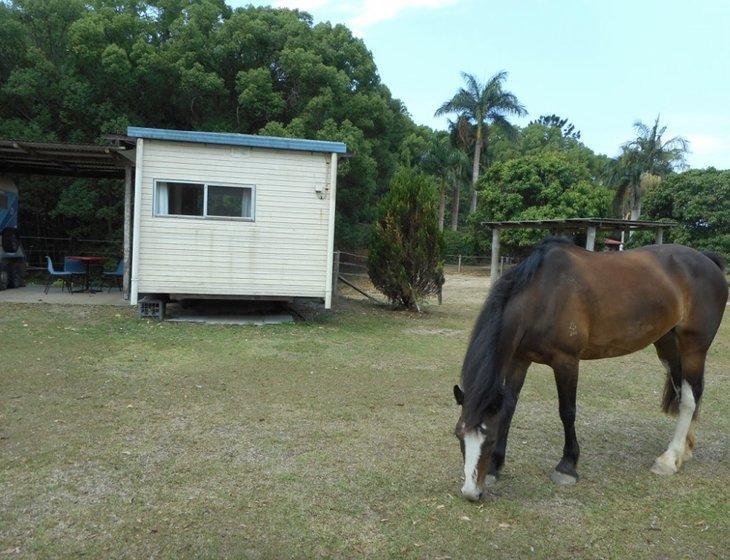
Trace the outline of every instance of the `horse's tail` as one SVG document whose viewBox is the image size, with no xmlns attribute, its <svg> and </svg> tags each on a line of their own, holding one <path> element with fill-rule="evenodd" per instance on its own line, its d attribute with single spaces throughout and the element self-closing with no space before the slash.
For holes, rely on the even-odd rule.
<svg viewBox="0 0 730 560">
<path fill-rule="evenodd" d="M 719 267 L 721 271 L 725 272 L 726 263 L 722 256 L 717 253 L 710 251 L 702 251 L 702 254 L 711 260 Z"/>
<path fill-rule="evenodd" d="M 679 371 L 670 371 L 668 367 L 666 376 L 662 399 L 661 409 L 665 413 L 671 416 L 675 416 L 679 413 L 680 389 L 682 383 L 681 372 Z"/>
</svg>

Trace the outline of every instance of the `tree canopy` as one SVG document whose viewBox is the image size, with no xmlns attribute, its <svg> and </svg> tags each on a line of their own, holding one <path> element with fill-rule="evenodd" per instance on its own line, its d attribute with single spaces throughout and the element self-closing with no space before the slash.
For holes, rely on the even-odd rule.
<svg viewBox="0 0 730 560">
<path fill-rule="evenodd" d="M 472 186 L 470 204 L 470 213 L 475 212 L 477 205 L 476 185 L 481 171 L 480 162 L 483 147 L 488 146 L 490 126 L 499 126 L 502 131 L 516 136 L 516 130 L 507 118 L 514 116 L 522 116 L 528 113 L 514 93 L 504 89 L 504 83 L 507 78 L 507 72 L 500 71 L 489 78 L 486 82 L 482 83 L 472 74 L 461 72 L 466 86 L 459 89 L 453 97 L 442 104 L 435 112 L 436 116 L 454 114 L 458 116 L 457 127 L 474 126 L 473 142 L 472 177 Z"/>
<path fill-rule="evenodd" d="M 716 251 L 730 259 L 730 170 L 719 171 L 713 168 L 703 170 L 691 170 L 670 176 L 653 187 L 645 196 L 644 208 L 648 219 L 669 219 L 679 222 L 680 226 L 668 230 L 668 239 L 673 242 L 689 245 L 696 248 Z"/>
<path fill-rule="evenodd" d="M 581 131 L 563 115 L 545 114 L 521 128 L 510 119 L 527 113 L 517 96 L 505 88 L 507 72 L 498 72 L 483 83 L 470 73 L 462 73 L 465 85 L 435 111 L 456 116 L 446 132 L 415 125 L 403 105 L 381 81 L 371 52 L 346 26 L 317 23 L 304 11 L 251 6 L 233 9 L 222 0 L 0 0 L 0 138 L 101 143 L 107 133 L 124 133 L 128 125 L 181 129 L 235 132 L 344 141 L 353 156 L 340 160 L 336 234 L 338 248 L 366 248 L 378 205 L 399 165 L 414 167 L 438 181 L 440 195 L 437 211 L 440 223 L 449 222 L 451 245 L 461 250 L 481 235 L 472 226 L 480 219 L 624 215 L 626 209 L 639 216 L 643 198 L 667 192 L 662 182 L 673 180 L 666 188 L 678 188 L 685 183 L 707 189 L 714 179 L 673 179 L 683 166 L 687 143 L 681 136 L 665 140 L 666 127 L 657 120 L 650 126 L 636 122 L 636 137 L 623 145 L 617 159 L 597 154 L 581 142 Z M 23 178 L 22 232 L 48 236 L 120 239 L 122 218 L 120 181 Z M 523 231 L 511 239 L 516 248 L 526 244 L 531 237 Z M 665 207 L 660 213 L 690 221 L 677 207 L 668 212 Z M 603 204 L 608 186 L 616 204 L 613 209 Z M 688 239 L 700 240 L 705 229 L 697 229 Z M 651 212 L 658 213 L 657 199 L 652 198 Z M 493 165 L 496 169 L 477 181 Z M 478 205 L 477 215 L 467 218 Z"/>
<path fill-rule="evenodd" d="M 544 152 L 537 154 L 517 157 L 508 161 L 494 164 L 485 174 L 479 184 L 479 208 L 472 221 L 474 237 L 480 247 L 486 249 L 491 238 L 479 223 L 483 221 L 526 220 L 603 216 L 608 212 L 612 194 L 610 190 L 594 182 L 586 165 L 555 152 Z M 503 243 L 507 249 L 523 247 L 534 244 L 544 234 L 531 230 L 506 230 L 503 234 Z"/>
<path fill-rule="evenodd" d="M 359 245 L 375 214 L 375 205 L 400 160 L 403 140 L 418 133 L 405 108 L 381 82 L 371 53 L 344 25 L 314 24 L 311 16 L 301 11 L 249 6 L 232 10 L 221 0 L 14 0 L 0 4 L 0 137 L 31 140 L 55 140 L 97 143 L 105 133 L 124 133 L 128 125 L 181 129 L 253 133 L 345 141 L 354 157 L 341 163 L 338 196 L 338 237 L 342 245 Z M 68 180 L 46 196 L 70 199 Z M 61 203 L 53 211 L 71 218 L 75 209 Z"/>
</svg>

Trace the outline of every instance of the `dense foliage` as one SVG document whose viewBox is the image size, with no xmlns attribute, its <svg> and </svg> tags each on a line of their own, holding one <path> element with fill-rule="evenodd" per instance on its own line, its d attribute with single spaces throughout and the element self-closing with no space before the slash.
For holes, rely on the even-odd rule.
<svg viewBox="0 0 730 560">
<path fill-rule="evenodd" d="M 446 132 L 414 125 L 405 108 L 381 82 L 371 53 L 345 26 L 314 22 L 309 13 L 262 7 L 229 8 L 223 0 L 0 0 L 0 138 L 102 143 L 106 134 L 125 132 L 127 125 L 263 134 L 345 141 L 353 156 L 340 160 L 336 230 L 338 248 L 366 248 L 379 202 L 399 165 L 412 166 L 436 180 L 438 226 L 454 230 L 448 234 L 450 248 L 461 253 L 487 250 L 485 235 L 477 226 L 479 220 L 587 216 L 642 216 L 642 202 L 647 198 L 646 216 L 669 216 L 686 224 L 676 239 L 720 248 L 728 227 L 719 212 L 704 226 L 701 196 L 691 189 L 714 189 L 714 175 L 676 175 L 683 165 L 688 143 L 680 137 L 665 139 L 665 125 L 635 123 L 636 137 L 624 144 L 617 159 L 596 154 L 580 141 L 581 133 L 567 118 L 552 114 L 539 116 L 521 129 L 511 120 L 526 113 L 516 94 L 506 90 L 507 72 L 498 72 L 485 81 L 463 72 L 464 86 L 436 112 L 455 116 Z M 122 181 L 21 177 L 21 230 L 25 235 L 121 239 Z M 536 240 L 537 234 L 519 232 L 505 235 L 506 251 Z M 690 203 L 669 208 L 669 189 L 679 189 Z M 605 205 L 608 184 L 615 207 Z"/>
<path fill-rule="evenodd" d="M 298 11 L 253 7 L 232 10 L 221 0 L 13 0 L 0 4 L 0 138 L 97 142 L 107 133 L 124 133 L 128 125 L 183 129 L 253 133 L 344 141 L 356 156 L 341 163 L 338 197 L 338 237 L 341 245 L 358 245 L 373 219 L 376 202 L 401 158 L 413 157 L 404 141 L 408 137 L 417 144 L 419 133 L 402 105 L 380 81 L 371 53 L 344 25 L 314 24 L 310 15 Z M 47 235 L 64 234 L 76 227 L 82 235 L 108 236 L 108 224 L 94 225 L 98 213 L 114 215 L 113 231 L 119 228 L 121 215 L 115 205 L 121 185 L 113 183 L 102 188 L 116 191 L 112 197 L 83 193 L 78 207 L 73 201 L 85 183 L 44 179 L 42 186 L 30 191 L 35 204 L 26 205 L 28 191 L 24 188 L 23 221 L 30 230 L 43 229 Z M 41 214 L 33 215 L 34 208 L 60 216 L 63 231 L 53 232 Z"/>
<path fill-rule="evenodd" d="M 666 126 L 660 126 L 658 116 L 651 127 L 639 121 L 634 123 L 636 137 L 622 145 L 621 154 L 612 165 L 611 181 L 615 188 L 614 210 L 624 216 L 628 214 L 633 221 L 641 218 L 643 196 L 650 186 L 676 171 L 686 168 L 685 159 L 689 146 L 688 140 L 678 136 L 665 140 Z"/>
<path fill-rule="evenodd" d="M 424 297 L 438 292 L 444 281 L 443 270 L 444 240 L 438 226 L 437 213 L 438 198 L 436 186 L 431 178 L 412 168 L 402 167 L 395 174 L 388 192 L 380 204 L 378 217 L 371 240 L 368 262 L 368 271 L 373 284 L 395 305 L 410 309 L 418 308 L 418 302 Z"/>
<path fill-rule="evenodd" d="M 494 164 L 479 182 L 479 208 L 473 219 L 474 238 L 481 248 L 486 250 L 491 240 L 489 232 L 479 225 L 483 221 L 524 220 L 581 217 L 605 216 L 609 208 L 612 195 L 609 189 L 594 182 L 588 167 L 581 162 L 556 152 L 545 151 L 534 155 L 521 156 L 507 161 Z M 544 236 L 544 232 L 532 230 L 508 230 L 503 233 L 502 240 L 507 250 L 531 245 Z"/>
<path fill-rule="evenodd" d="M 670 241 L 688 245 L 699 249 L 714 250 L 730 259 L 730 171 L 711 168 L 704 170 L 692 170 L 670 176 L 651 189 L 645 197 L 644 208 L 648 219 L 669 219 L 679 222 L 680 227 L 668 230 L 667 236 Z"/>
</svg>

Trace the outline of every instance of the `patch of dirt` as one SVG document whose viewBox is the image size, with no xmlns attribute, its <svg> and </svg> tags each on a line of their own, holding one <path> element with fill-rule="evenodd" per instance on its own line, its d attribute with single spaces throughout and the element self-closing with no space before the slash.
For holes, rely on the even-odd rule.
<svg viewBox="0 0 730 560">
<path fill-rule="evenodd" d="M 459 329 L 439 328 L 409 328 L 402 331 L 406 334 L 423 335 L 430 336 L 428 335 L 447 336 L 454 336 L 462 334 L 464 331 Z"/>
</svg>

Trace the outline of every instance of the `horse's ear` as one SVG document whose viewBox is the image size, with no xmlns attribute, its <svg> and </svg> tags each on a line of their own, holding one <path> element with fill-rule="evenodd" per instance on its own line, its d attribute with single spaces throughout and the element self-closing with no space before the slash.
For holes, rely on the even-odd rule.
<svg viewBox="0 0 730 560">
<path fill-rule="evenodd" d="M 454 397 L 458 405 L 463 405 L 464 401 L 464 394 L 462 390 L 459 386 L 458 384 L 454 385 L 453 389 Z"/>
</svg>

